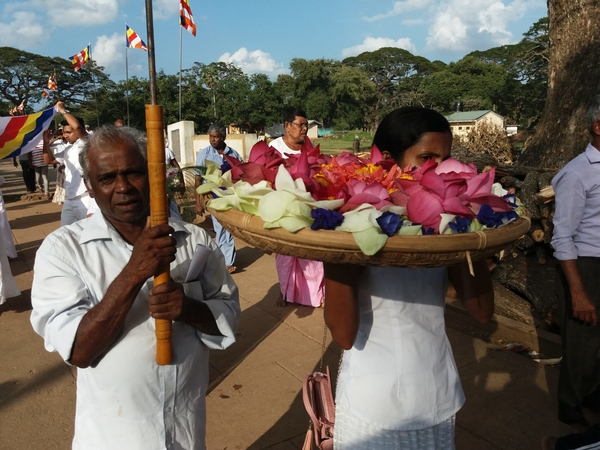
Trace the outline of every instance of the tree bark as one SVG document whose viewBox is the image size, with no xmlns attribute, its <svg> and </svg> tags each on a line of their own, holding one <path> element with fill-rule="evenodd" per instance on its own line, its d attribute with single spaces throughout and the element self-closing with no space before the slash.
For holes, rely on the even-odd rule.
<svg viewBox="0 0 600 450">
<path fill-rule="evenodd" d="M 548 0 L 549 34 L 550 43 L 548 83 L 548 88 L 545 108 L 535 134 L 527 144 L 526 149 L 519 159 L 519 164 L 559 169 L 584 150 L 589 140 L 589 132 L 586 125 L 585 112 L 589 100 L 600 93 L 600 9 L 598 0 Z"/>
</svg>

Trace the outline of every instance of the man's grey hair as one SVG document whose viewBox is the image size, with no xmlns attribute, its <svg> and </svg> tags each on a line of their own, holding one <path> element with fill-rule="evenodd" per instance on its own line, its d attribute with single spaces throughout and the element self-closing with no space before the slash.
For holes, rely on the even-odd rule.
<svg viewBox="0 0 600 450">
<path fill-rule="evenodd" d="M 586 119 L 588 128 L 591 133 L 592 131 L 593 123 L 599 121 L 600 121 L 600 95 L 596 95 L 591 102 L 588 107 L 586 113 Z"/>
<path fill-rule="evenodd" d="M 99 128 L 84 141 L 83 147 L 79 155 L 79 160 L 82 170 L 84 179 L 89 180 L 89 151 L 92 149 L 103 151 L 102 150 L 117 144 L 128 144 L 130 147 L 138 150 L 145 160 L 147 160 L 147 142 L 145 134 L 133 128 L 127 127 L 115 127 L 112 125 L 106 125 Z"/>
<path fill-rule="evenodd" d="M 218 132 L 222 135 L 220 136 L 224 138 L 226 137 L 226 127 L 221 124 L 222 123 L 217 122 L 210 124 L 208 131 L 209 134 L 213 132 Z"/>
</svg>

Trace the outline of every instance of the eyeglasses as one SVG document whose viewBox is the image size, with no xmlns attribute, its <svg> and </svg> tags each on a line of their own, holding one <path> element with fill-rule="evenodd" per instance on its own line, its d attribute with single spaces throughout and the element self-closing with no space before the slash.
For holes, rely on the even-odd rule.
<svg viewBox="0 0 600 450">
<path fill-rule="evenodd" d="M 307 130 L 308 128 L 308 122 L 301 123 L 291 122 L 289 122 L 295 125 L 300 129 L 306 128 Z"/>
</svg>

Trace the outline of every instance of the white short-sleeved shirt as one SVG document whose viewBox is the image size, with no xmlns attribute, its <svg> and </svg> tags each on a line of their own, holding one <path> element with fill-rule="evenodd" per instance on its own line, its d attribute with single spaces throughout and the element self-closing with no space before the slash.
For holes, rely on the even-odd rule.
<svg viewBox="0 0 600 450">
<path fill-rule="evenodd" d="M 464 403 L 464 397 L 457 369 L 445 329 L 444 315 L 447 274 L 446 268 L 418 269 L 377 267 L 365 267 L 361 275 L 358 296 L 360 316 L 359 330 L 353 348 L 344 352 L 342 367 L 337 386 L 336 403 L 346 405 L 357 418 L 376 427 L 391 430 L 416 430 L 430 427 L 444 421 L 456 413 Z"/>
<path fill-rule="evenodd" d="M 113 449 L 148 450 L 180 449 L 205 450 L 205 398 L 208 381 L 208 349 L 223 349 L 233 343 L 240 313 L 237 287 L 226 269 L 223 255 L 209 236 L 199 227 L 170 219 L 177 242 L 176 262 L 171 263 L 171 277 L 179 283 L 184 281 L 197 244 L 203 244 L 212 248 L 203 273 L 183 285 L 186 296 L 205 303 L 210 309 L 223 336 L 210 336 L 185 323 L 174 321 L 172 329 L 173 361 L 170 365 L 158 366 L 155 361 L 155 337 L 154 320 L 150 317 L 147 301 L 153 284 L 151 278 L 144 284 L 128 314 L 120 337 L 96 366 L 78 370 L 74 449 L 99 450 Z M 37 252 L 32 290 L 32 326 L 43 337 L 47 351 L 57 351 L 65 361 L 69 360 L 78 326 L 85 313 L 101 301 L 111 283 L 120 274 L 130 258 L 133 249 L 105 219 L 99 211 L 91 217 L 60 228 L 45 239 Z"/>
<path fill-rule="evenodd" d="M 269 145 L 279 151 L 283 158 L 288 158 L 289 153 L 290 154 L 300 154 L 302 150 L 294 150 L 288 147 L 284 140 L 283 141 L 283 137 L 280 137 L 270 142 Z"/>
<path fill-rule="evenodd" d="M 171 165 L 172 161 L 176 159 L 175 155 L 173 151 L 173 150 L 166 146 L 165 147 L 165 162 L 167 165 Z"/>
<path fill-rule="evenodd" d="M 79 160 L 79 155 L 83 147 L 84 143 L 83 139 L 78 139 L 74 144 L 65 146 L 62 150 L 55 153 L 54 156 L 59 163 L 65 166 L 65 181 L 64 185 L 66 197 L 68 199 L 73 199 L 87 193 L 87 190 L 82 175 L 82 169 Z"/>
</svg>

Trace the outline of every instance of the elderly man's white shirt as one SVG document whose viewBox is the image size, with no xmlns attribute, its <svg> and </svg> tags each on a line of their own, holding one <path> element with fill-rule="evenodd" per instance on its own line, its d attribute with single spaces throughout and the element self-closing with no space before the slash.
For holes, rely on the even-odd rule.
<svg viewBox="0 0 600 450">
<path fill-rule="evenodd" d="M 283 158 L 287 159 L 290 154 L 300 154 L 302 150 L 295 150 L 290 148 L 284 141 L 282 136 L 270 142 L 269 145 L 279 151 Z"/>
<path fill-rule="evenodd" d="M 237 287 L 226 269 L 222 254 L 209 236 L 200 227 L 176 221 L 170 221 L 177 243 L 176 261 L 171 264 L 171 278 L 182 283 L 185 278 L 197 244 L 209 246 L 212 250 L 202 275 L 195 281 L 182 284 L 187 296 L 204 302 L 210 309 L 223 336 L 209 336 L 183 322 L 174 322 L 172 332 L 173 364 L 159 367 L 155 361 L 154 320 L 150 317 L 147 302 L 153 283 L 151 278 L 143 286 L 126 319 L 121 335 L 95 367 L 78 370 L 74 449 L 126 449 L 130 450 L 205 449 L 205 398 L 208 381 L 208 349 L 223 349 L 233 343 L 240 313 Z M 56 351 L 68 362 L 79 324 L 84 314 L 101 301 L 111 283 L 121 272 L 131 257 L 133 247 L 126 243 L 100 212 L 93 216 L 57 230 L 44 240 L 36 256 L 32 296 L 33 311 L 31 321 L 36 332 L 44 338 L 47 351 Z"/>
</svg>

